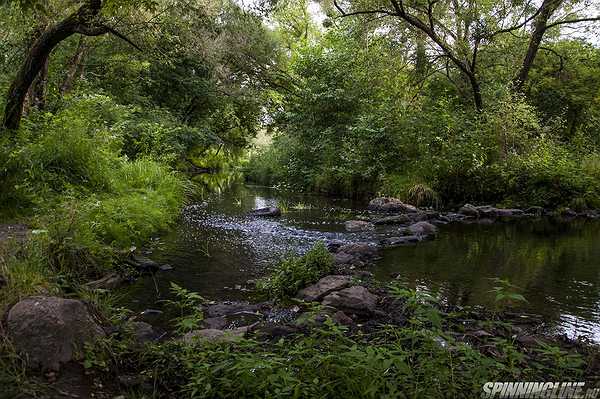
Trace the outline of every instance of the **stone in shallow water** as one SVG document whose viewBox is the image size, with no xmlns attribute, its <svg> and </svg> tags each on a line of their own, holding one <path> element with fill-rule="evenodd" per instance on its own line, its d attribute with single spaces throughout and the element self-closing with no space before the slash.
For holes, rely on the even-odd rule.
<svg viewBox="0 0 600 399">
<path fill-rule="evenodd" d="M 278 208 L 274 207 L 265 207 L 267 208 L 262 208 L 256 209 L 250 212 L 250 216 L 254 216 L 273 217 L 280 216 L 282 211 Z"/>
<path fill-rule="evenodd" d="M 425 236 L 432 236 L 437 234 L 438 228 L 430 223 L 425 221 L 421 221 L 413 224 L 408 227 L 409 232 L 413 234 L 412 235 L 424 237 Z"/>
<path fill-rule="evenodd" d="M 45 370 L 58 370 L 62 364 L 78 359 L 85 344 L 105 336 L 104 330 L 96 323 L 83 302 L 76 300 L 53 297 L 46 297 L 38 296 L 25 299 L 19 302 L 10 309 L 7 316 L 7 333 L 18 352 L 25 354 L 28 358 L 31 366 L 40 367 Z"/>
<path fill-rule="evenodd" d="M 369 263 L 377 259 L 378 251 L 377 247 L 368 243 L 352 243 L 341 246 L 336 253 L 334 261 L 339 265 L 354 265 L 361 266 Z"/>
<path fill-rule="evenodd" d="M 350 221 L 346 221 L 344 225 L 346 230 L 350 232 L 370 231 L 374 229 L 374 225 L 371 223 L 366 221 L 356 220 L 352 220 Z"/>
<path fill-rule="evenodd" d="M 408 245 L 415 244 L 421 241 L 421 238 L 417 236 L 412 235 L 410 236 L 394 237 L 390 237 L 385 239 L 381 242 L 383 246 L 390 247 L 394 247 Z"/>
<path fill-rule="evenodd" d="M 359 314 L 370 314 L 375 310 L 378 300 L 377 296 L 370 293 L 364 286 L 354 286 L 338 291 L 334 292 L 328 295 L 323 299 L 322 304 L 327 306 L 331 306 L 345 312 Z"/>
<path fill-rule="evenodd" d="M 317 301 L 321 299 L 332 292 L 340 290 L 347 287 L 351 284 L 352 280 L 351 276 L 339 275 L 330 275 L 321 279 L 316 283 L 299 291 L 297 295 L 298 298 L 308 302 Z"/>
</svg>

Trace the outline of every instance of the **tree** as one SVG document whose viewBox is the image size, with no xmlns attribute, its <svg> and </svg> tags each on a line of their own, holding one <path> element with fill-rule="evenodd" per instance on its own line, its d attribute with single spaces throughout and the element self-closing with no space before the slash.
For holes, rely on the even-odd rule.
<svg viewBox="0 0 600 399">
<path fill-rule="evenodd" d="M 424 33 L 440 53 L 440 58 L 444 58 L 457 69 L 470 86 L 473 104 L 478 111 L 483 109 L 480 75 L 480 62 L 479 57 L 482 47 L 491 45 L 500 35 L 526 29 L 533 23 L 534 27 L 531 35 L 529 48 L 525 56 L 520 70 L 515 79 L 515 85 L 518 89 L 523 85 L 544 36 L 548 29 L 559 25 L 600 20 L 600 17 L 579 18 L 576 11 L 561 13 L 556 12 L 564 5 L 562 0 L 546 0 L 536 9 L 528 0 L 516 3 L 502 0 L 491 2 L 480 0 L 388 0 L 382 1 L 362 0 L 349 0 L 344 2 L 333 0 L 333 7 L 344 17 L 366 15 L 396 18 L 417 31 Z M 551 20 L 556 15 L 559 19 Z"/>
<path fill-rule="evenodd" d="M 47 63 L 50 54 L 54 48 L 66 39 L 75 34 L 79 34 L 87 36 L 96 36 L 111 33 L 135 46 L 131 41 L 108 25 L 100 13 L 103 5 L 102 0 L 85 0 L 78 9 L 59 22 L 50 26 L 33 42 L 10 87 L 8 93 L 2 125 L 4 129 L 13 130 L 19 127 L 23 112 L 24 103 L 28 92 L 33 82 Z"/>
</svg>

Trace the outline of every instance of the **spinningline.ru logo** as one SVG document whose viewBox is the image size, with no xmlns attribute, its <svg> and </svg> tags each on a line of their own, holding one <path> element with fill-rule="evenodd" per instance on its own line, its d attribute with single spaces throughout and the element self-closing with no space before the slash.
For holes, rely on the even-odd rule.
<svg viewBox="0 0 600 399">
<path fill-rule="evenodd" d="M 585 382 L 488 382 L 483 385 L 482 398 L 526 398 L 545 398 L 568 399 L 600 399 L 600 388 L 585 388 Z"/>
</svg>

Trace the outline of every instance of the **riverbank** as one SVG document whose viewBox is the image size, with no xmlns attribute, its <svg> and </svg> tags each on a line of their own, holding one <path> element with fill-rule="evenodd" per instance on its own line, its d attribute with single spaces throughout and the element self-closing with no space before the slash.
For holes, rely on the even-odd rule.
<svg viewBox="0 0 600 399">
<path fill-rule="evenodd" d="M 228 203 L 232 210 L 213 218 L 210 213 L 216 204 L 211 200 L 184 210 L 183 224 L 211 226 L 217 230 L 191 233 L 182 230 L 183 236 L 211 239 L 218 235 L 222 239 L 195 251 L 205 253 L 204 261 L 219 261 L 221 255 L 215 250 L 227 248 L 241 238 L 256 240 L 255 232 L 281 238 L 292 237 L 308 244 L 325 239 L 336 263 L 325 271 L 339 277 L 326 277 L 327 293 L 316 294 L 309 288 L 303 302 L 275 302 L 272 295 L 266 302 L 243 303 L 257 293 L 249 284 L 230 292 L 230 302 L 203 300 L 190 289 L 178 289 L 169 296 L 159 295 L 160 307 L 152 312 L 132 313 L 106 303 L 113 295 L 93 289 L 96 304 L 104 304 L 104 308 L 93 307 L 105 315 L 99 323 L 104 332 L 99 344 L 87 347 L 77 364 L 87 377 L 87 388 L 109 396 L 122 392 L 153 393 L 167 397 L 175 394 L 194 397 L 268 395 L 280 390 L 282 396 L 316 396 L 321 382 L 331 388 L 329 397 L 341 391 L 351 396 L 396 395 L 399 386 L 418 397 L 442 397 L 444 388 L 459 398 L 461 392 L 480 395 L 482 381 L 555 378 L 591 379 L 597 372 L 596 348 L 588 343 L 549 333 L 542 317 L 504 309 L 520 290 L 499 281 L 493 284 L 507 296 L 493 311 L 459 305 L 442 295 L 433 295 L 400 280 L 390 285 L 376 276 L 381 273 L 372 262 L 383 254 L 372 252 L 370 243 L 359 244 L 374 232 L 370 230 L 347 232 L 344 222 L 363 213 L 345 208 L 324 213 L 322 219 L 307 219 L 306 215 L 320 212 L 314 204 L 295 202 L 277 219 L 260 216 L 233 216 L 244 212 L 245 199 L 237 189 L 232 191 L 242 204 Z M 179 282 L 178 273 L 191 274 L 172 258 L 171 267 L 155 277 L 139 279 L 133 287 L 144 281 L 154 282 L 153 292 L 171 281 Z M 45 373 L 36 381 L 44 386 L 64 383 L 64 378 L 74 378 L 70 372 Z M 265 238 L 264 256 L 284 256 L 284 248 Z M 429 252 L 427 246 L 444 241 L 444 230 L 450 225 L 440 224 L 437 241 L 422 241 L 417 247 Z M 376 229 L 389 234 L 405 231 L 403 225 L 378 223 Z M 150 269 L 159 269 L 167 260 L 154 252 L 150 256 L 157 260 Z M 246 204 L 252 208 L 275 203 L 254 198 Z M 325 276 L 317 273 L 302 281 L 308 285 Z M 155 325 L 151 319 L 164 311 L 163 321 Z M 366 379 L 376 381 L 371 391 L 365 391 Z M 471 217 L 476 226 L 490 227 L 479 219 Z M 448 369 L 448 362 L 465 366 Z M 382 263 L 386 253 L 404 249 L 384 249 Z M 385 371 L 380 369 L 379 362 L 390 365 Z M 27 372 L 28 380 L 40 374 Z M 373 222 L 382 216 L 372 212 Z M 361 262 L 340 262 L 353 258 Z M 443 377 L 432 374 L 435 368 Z M 261 363 L 265 368 L 250 367 Z M 246 284 L 249 275 L 243 272 Z M 230 250 L 240 252 L 234 245 Z M 459 226 L 472 226 L 461 222 Z"/>
<path fill-rule="evenodd" d="M 488 381 L 585 381 L 590 388 L 599 382 L 600 356 L 597 347 L 560 337 L 545 336 L 538 331 L 540 319 L 535 316 L 504 311 L 489 312 L 482 310 L 446 306 L 430 295 L 405 288 L 401 285 L 381 286 L 362 276 L 328 275 L 297 293 L 305 302 L 207 302 L 195 294 L 175 287 L 178 300 L 170 303 L 181 311 L 168 335 L 160 334 L 147 324 L 132 319 L 109 324 L 90 322 L 100 330 L 96 343 L 85 347 L 79 373 L 97 397 L 113 397 L 119 393 L 131 398 L 150 394 L 156 397 L 333 397 L 448 397 L 469 398 L 481 395 L 483 384 Z M 68 395 L 82 382 L 70 386 L 65 382 L 77 375 L 76 363 L 69 363 L 58 371 L 47 371 L 36 388 L 49 389 L 50 398 L 59 386 L 61 393 Z M 75 322 L 68 329 L 78 329 Z"/>
</svg>

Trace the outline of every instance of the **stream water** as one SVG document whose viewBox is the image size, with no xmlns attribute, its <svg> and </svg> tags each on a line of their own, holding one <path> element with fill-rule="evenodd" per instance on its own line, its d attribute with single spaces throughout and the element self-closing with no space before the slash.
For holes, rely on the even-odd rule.
<svg viewBox="0 0 600 399">
<path fill-rule="evenodd" d="M 370 270 L 380 281 L 391 281 L 395 277 L 411 287 L 436 293 L 450 304 L 493 306 L 492 277 L 506 278 L 521 288 L 527 302 L 520 306 L 525 311 L 540 314 L 549 322 L 548 327 L 571 337 L 587 337 L 600 343 L 600 222 L 581 220 L 566 222 L 545 220 L 489 224 L 454 224 L 441 226 L 439 235 L 435 240 L 422 242 L 417 245 L 383 250 L 381 259 Z M 170 232 L 156 239 L 150 247 L 149 258 L 173 266 L 173 271 L 161 272 L 156 278 L 142 277 L 122 291 L 122 301 L 136 312 L 149 308 L 161 309 L 161 300 L 169 298 L 170 281 L 210 299 L 246 299 L 249 295 L 245 289 L 247 281 L 267 274 L 272 266 L 285 256 L 304 252 L 319 240 L 338 239 L 346 241 L 376 241 L 383 236 L 393 235 L 394 225 L 366 233 L 349 233 L 344 230 L 343 222 L 364 213 L 365 203 L 293 193 L 238 184 L 222 184 L 201 202 L 187 206 L 178 225 Z M 272 205 L 285 209 L 283 216 L 271 219 L 246 216 L 250 210 Z"/>
</svg>

